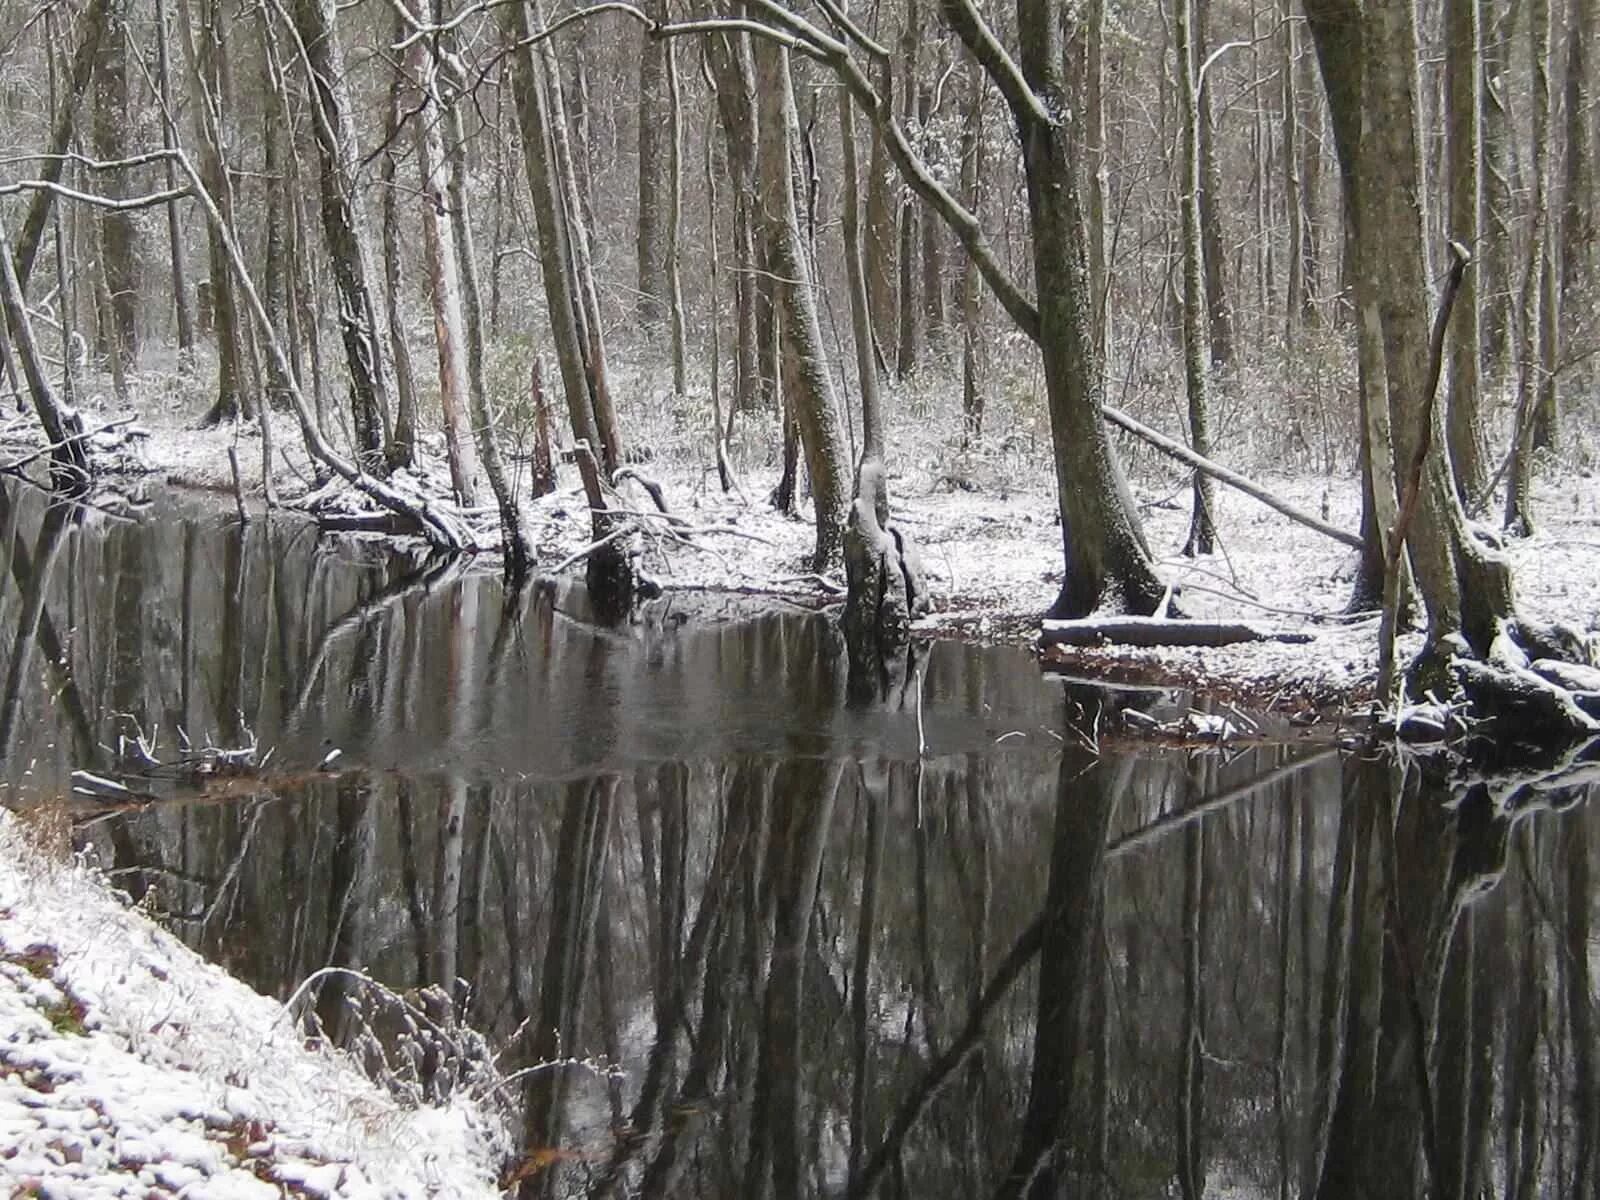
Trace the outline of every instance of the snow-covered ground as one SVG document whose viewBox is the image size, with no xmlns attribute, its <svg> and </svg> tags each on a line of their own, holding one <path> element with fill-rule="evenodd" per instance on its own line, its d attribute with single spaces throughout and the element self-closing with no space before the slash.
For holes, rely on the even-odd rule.
<svg viewBox="0 0 1600 1200">
<path fill-rule="evenodd" d="M 1133 481 L 1150 541 L 1189 615 L 1240 620 L 1313 634 L 1308 644 L 1262 642 L 1223 648 L 1087 649 L 1068 653 L 1071 670 L 1158 675 L 1246 695 L 1255 701 L 1347 701 L 1361 697 L 1377 672 L 1377 620 L 1344 620 L 1355 556 L 1346 546 L 1292 522 L 1239 492 L 1218 485 L 1218 552 L 1195 560 L 1180 555 L 1189 523 L 1189 494 L 1182 472 L 1145 454 Z M 935 610 L 924 631 L 1009 640 L 1031 640 L 1061 581 L 1062 550 L 1045 440 L 1037 431 L 990 438 L 973 450 L 947 430 L 959 421 L 900 421 L 888 455 L 894 519 L 916 540 L 931 580 Z M 662 484 L 673 513 L 691 524 L 693 546 L 664 536 L 646 538 L 646 565 L 666 586 L 734 590 L 824 601 L 833 598 L 805 565 L 814 539 L 807 503 L 796 518 L 775 512 L 767 502 L 777 468 L 764 460 L 765 433 L 736 448 L 739 489 L 724 496 L 696 436 L 670 426 L 665 402 L 625 413 L 627 426 L 663 452 L 638 468 Z M 1600 624 L 1600 476 L 1578 462 L 1541 469 L 1535 487 L 1536 536 L 1508 543 L 1524 612 L 1593 632 Z M 232 493 L 231 428 L 193 430 L 193 400 L 177 395 L 141 405 L 139 427 L 148 432 L 121 461 L 171 484 Z M 581 550 L 593 536 L 575 469 L 566 466 L 555 494 L 525 505 L 538 566 L 548 569 Z M 1358 528 L 1359 490 L 1355 474 L 1267 473 L 1254 476 L 1273 492 L 1353 533 Z M 312 476 L 292 420 L 276 418 L 275 485 L 286 500 L 307 494 Z M 260 496 L 261 440 L 252 424 L 237 437 L 240 478 L 247 496 Z M 441 436 L 432 436 L 413 483 L 437 498 L 447 495 Z M 498 545 L 495 514 L 487 506 L 476 517 L 481 545 Z M 643 489 L 628 483 L 619 500 L 633 511 L 651 508 Z M 85 412 L 90 427 L 117 415 Z M 1403 655 L 1419 642 L 1415 632 L 1400 641 Z M 323 500 L 342 503 L 337 486 Z"/>
<path fill-rule="evenodd" d="M 307 1045 L 283 1008 L 198 957 L 139 911 L 129 907 L 94 872 L 45 847 L 49 840 L 0 808 L 0 1195 L 66 1198 L 159 1197 L 223 1200 L 292 1196 L 372 1198 L 495 1197 L 494 1174 L 508 1147 L 507 1132 L 465 1097 L 439 1108 L 407 1106 L 362 1075 L 349 1057 Z"/>
</svg>

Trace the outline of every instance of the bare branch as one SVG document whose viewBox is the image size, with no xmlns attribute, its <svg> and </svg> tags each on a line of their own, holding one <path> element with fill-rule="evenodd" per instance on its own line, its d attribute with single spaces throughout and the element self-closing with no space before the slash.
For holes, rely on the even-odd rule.
<svg viewBox="0 0 1600 1200">
<path fill-rule="evenodd" d="M 0 186 L 0 196 L 20 194 L 26 192 L 46 191 L 61 199 L 75 201 L 112 211 L 133 211 L 162 205 L 191 196 L 193 191 L 188 188 L 176 188 L 134 197 L 115 199 L 81 191 L 47 180 L 22 180 Z"/>
<path fill-rule="evenodd" d="M 1050 112 L 1026 81 L 1019 67 L 984 20 L 971 0 L 941 0 L 941 8 L 947 22 L 968 48 L 1003 95 L 1019 126 L 1037 123 L 1052 127 L 1059 123 L 1058 117 Z"/>
</svg>

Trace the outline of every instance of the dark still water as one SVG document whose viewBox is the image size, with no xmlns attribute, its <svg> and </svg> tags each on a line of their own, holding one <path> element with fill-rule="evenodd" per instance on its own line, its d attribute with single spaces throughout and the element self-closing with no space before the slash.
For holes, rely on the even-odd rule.
<svg viewBox="0 0 1600 1200">
<path fill-rule="evenodd" d="M 842 650 L 825 616 L 695 596 L 656 603 L 635 625 L 599 627 L 574 587 L 534 586 L 508 608 L 495 578 L 316 537 L 296 521 L 249 526 L 165 501 L 139 524 L 47 516 L 36 494 L 0 491 L 3 799 L 25 809 L 60 794 L 74 768 L 114 775 L 139 730 L 167 766 L 141 784 L 163 801 L 110 817 L 82 796 L 68 804 L 79 841 L 191 944 L 263 991 L 285 997 L 324 967 L 351 968 L 400 992 L 443 983 L 468 1022 L 491 1035 L 503 1072 L 561 1059 L 508 1085 L 526 1110 L 522 1194 L 546 1196 L 1517 1196 L 1593 1194 L 1597 1112 L 1591 921 L 1594 820 L 1586 794 L 1451 785 L 1425 764 L 1367 761 L 1300 744 L 1222 755 L 1090 746 L 1123 705 L 1169 716 L 1182 697 L 1096 689 L 1042 678 L 1027 651 L 937 644 L 923 655 L 921 688 L 868 707 L 846 704 Z M 331 1036 L 388 1035 L 374 988 L 332 971 L 304 993 Z M 180 729 L 192 746 L 272 748 L 265 782 L 178 776 Z M 436 1092 L 456 1070 L 448 1054 L 390 1068 Z"/>
</svg>

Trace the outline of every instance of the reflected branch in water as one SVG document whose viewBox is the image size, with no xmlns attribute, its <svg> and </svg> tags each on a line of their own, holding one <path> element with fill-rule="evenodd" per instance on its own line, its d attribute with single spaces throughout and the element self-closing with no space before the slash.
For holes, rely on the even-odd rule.
<svg viewBox="0 0 1600 1200">
<path fill-rule="evenodd" d="M 430 561 L 421 568 L 406 573 L 381 589 L 369 599 L 356 605 L 324 628 L 308 661 L 301 684 L 284 723 L 293 724 L 301 718 L 332 649 L 343 637 L 382 615 L 395 605 L 408 599 L 422 600 L 457 577 L 463 569 L 459 555 Z"/>
<path fill-rule="evenodd" d="M 1317 764 L 1337 758 L 1339 751 L 1336 747 L 1329 747 L 1289 763 L 1271 769 L 1242 783 L 1168 814 L 1130 833 L 1113 840 L 1107 848 L 1107 858 L 1113 860 L 1133 851 L 1149 845 L 1190 824 L 1253 795 L 1257 792 L 1298 774 Z"/>
<path fill-rule="evenodd" d="M 50 580 L 68 523 L 69 510 L 66 506 L 52 504 L 45 510 L 30 570 L 23 567 L 23 549 L 18 542 L 13 547 L 13 572 L 24 578 L 21 612 L 15 632 L 3 699 L 0 703 L 0 763 L 9 757 L 15 735 L 23 688 L 27 680 L 38 635 L 45 618 L 45 608 Z"/>
<path fill-rule="evenodd" d="M 72 670 L 71 660 L 51 618 L 45 599 L 48 588 L 40 587 L 36 589 L 37 617 L 32 620 L 33 631 L 50 672 L 53 692 L 65 709 L 74 735 L 74 751 L 79 762 L 92 766 L 95 760 L 95 741 L 91 724 Z M 10 573 L 23 597 L 23 619 L 19 621 L 18 635 L 28 624 L 29 596 L 35 594 L 34 587 L 41 574 L 36 567 L 36 558 L 17 536 L 8 536 L 6 542 L 10 550 Z M 0 524 L 13 534 L 22 511 L 6 486 L 0 486 Z M 78 510 L 64 503 L 50 505 L 46 511 L 46 523 L 50 521 L 50 513 L 59 513 L 58 522 L 64 526 L 68 515 Z M 8 677 L 5 695 L 8 709 L 18 701 L 12 697 L 20 688 L 25 670 L 14 688 Z M 0 740 L 0 760 L 4 760 L 9 752 L 12 730 Z M 39 548 L 45 548 L 47 525 L 41 525 Z M 17 663 L 15 646 L 11 663 Z"/>
</svg>

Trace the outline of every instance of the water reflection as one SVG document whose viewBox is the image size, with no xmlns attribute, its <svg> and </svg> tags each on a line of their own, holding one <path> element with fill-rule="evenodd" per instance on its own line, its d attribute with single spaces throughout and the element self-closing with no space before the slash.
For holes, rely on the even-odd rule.
<svg viewBox="0 0 1600 1200">
<path fill-rule="evenodd" d="M 1067 727 L 1084 710 L 1167 703 L 1158 693 L 1062 692 L 1019 654 L 940 645 L 926 658 L 920 738 L 915 705 L 850 706 L 827 622 L 804 615 L 722 625 L 660 613 L 620 630 L 593 624 L 578 592 L 546 587 L 508 611 L 493 582 L 438 564 L 321 548 L 288 524 L 236 533 L 214 520 L 55 530 L 12 500 L 0 514 L 11 578 L 0 604 L 11 631 L 3 770 L 15 797 L 110 749 L 129 723 L 224 740 L 247 724 L 291 766 L 267 789 L 80 823 L 79 835 L 128 888 L 161 908 L 184 939 L 265 991 L 284 996 L 321 967 L 350 967 L 405 990 L 430 985 L 509 1050 L 502 1066 L 567 1062 L 520 1078 L 528 1156 L 518 1188 L 524 1196 L 1103 1196 L 1218 1193 L 1317 1197 L 1594 1194 L 1596 1126 L 1590 879 L 1595 823 L 1582 792 L 1468 785 L 1418 763 L 1368 762 L 1298 747 L 1268 747 L 1235 757 L 1095 754 Z M 315 991 L 315 1011 L 331 1034 L 350 1031 L 357 982 L 333 973 Z M 311 770 L 330 745 L 344 749 L 351 770 Z"/>
</svg>

